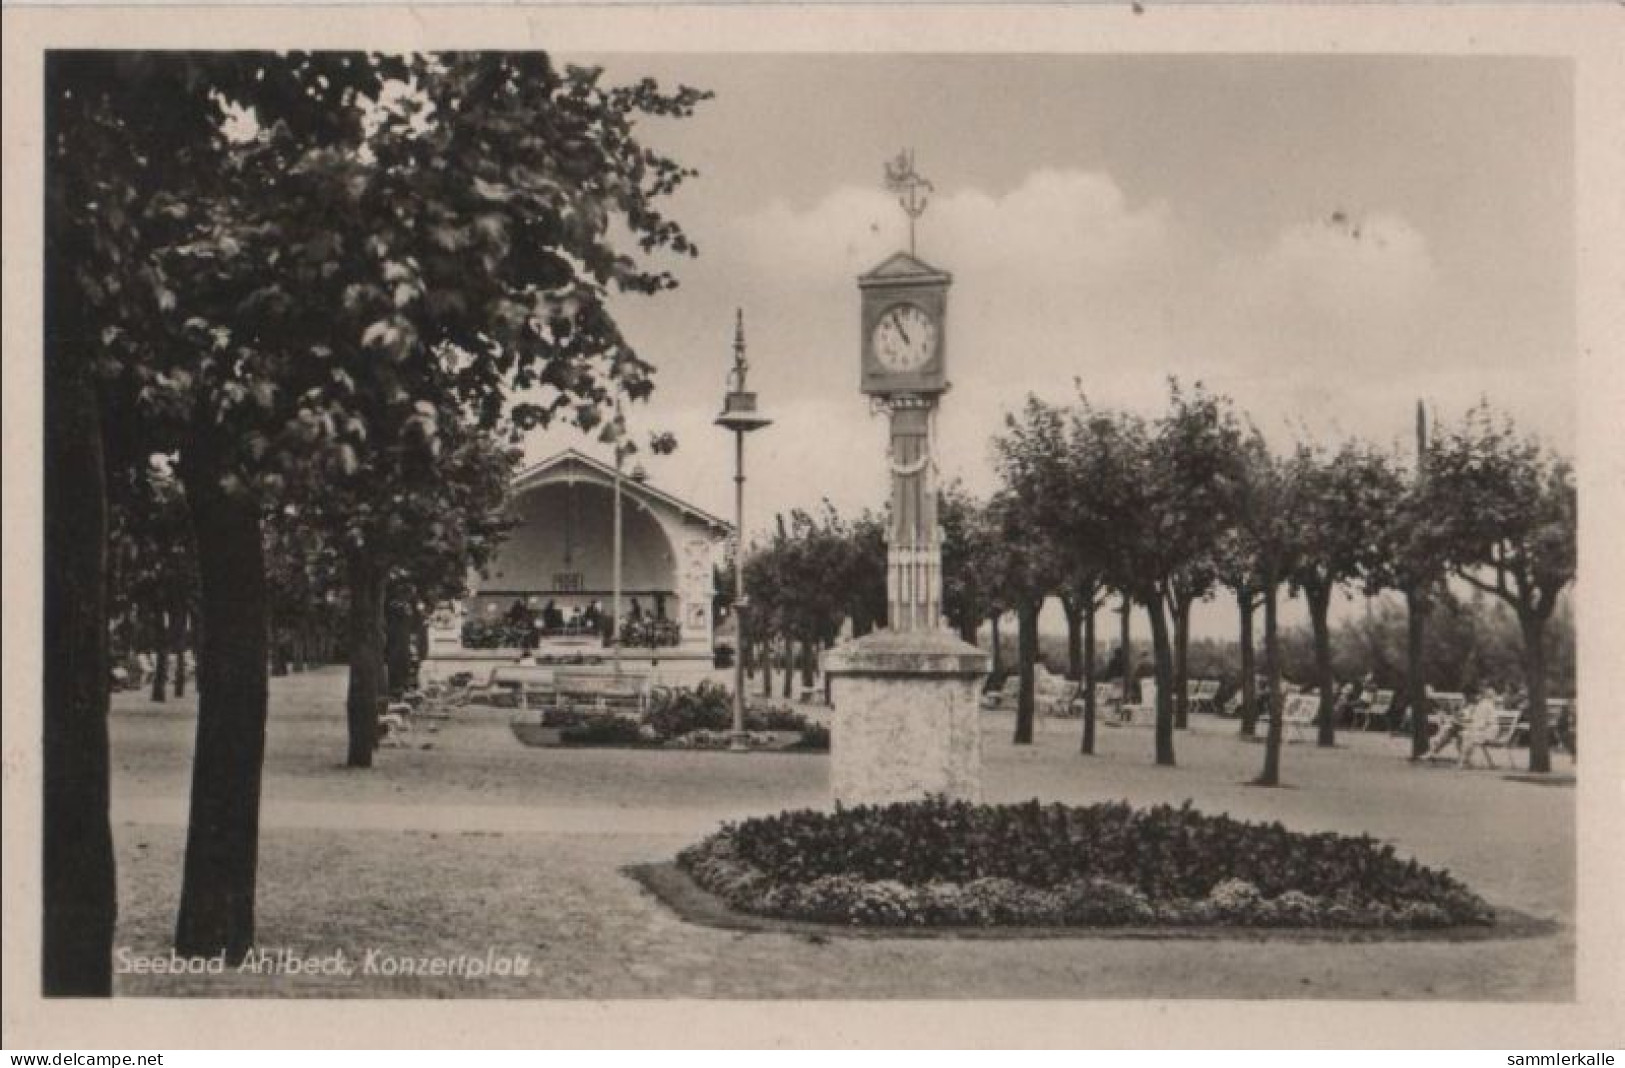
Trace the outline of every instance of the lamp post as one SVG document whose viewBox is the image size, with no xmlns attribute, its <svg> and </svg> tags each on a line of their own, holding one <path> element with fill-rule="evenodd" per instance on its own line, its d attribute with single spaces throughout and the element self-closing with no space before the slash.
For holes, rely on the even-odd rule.
<svg viewBox="0 0 1625 1068">
<path fill-rule="evenodd" d="M 772 422 L 757 410 L 756 393 L 745 390 L 748 365 L 746 361 L 742 310 L 737 310 L 734 346 L 734 362 L 723 410 L 715 420 L 715 424 L 732 431 L 735 437 L 735 497 L 734 608 L 737 636 L 734 663 L 733 728 L 729 748 L 735 752 L 748 749 L 744 724 L 745 695 L 744 658 L 747 638 L 746 629 L 747 602 L 744 589 L 743 563 L 744 491 L 744 440 L 746 434 L 768 425 Z"/>
<path fill-rule="evenodd" d="M 625 428 L 618 387 L 615 402 L 616 411 L 617 435 L 614 443 L 613 546 L 613 575 L 612 614 L 608 632 L 610 638 L 614 673 L 618 676 L 621 672 L 621 635 L 619 630 L 622 608 L 622 568 L 623 564 L 622 519 L 622 472 L 625 453 L 623 449 Z"/>
</svg>

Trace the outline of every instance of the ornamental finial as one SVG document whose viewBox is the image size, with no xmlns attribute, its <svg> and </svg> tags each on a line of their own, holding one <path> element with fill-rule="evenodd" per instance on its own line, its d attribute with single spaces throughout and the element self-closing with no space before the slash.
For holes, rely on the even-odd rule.
<svg viewBox="0 0 1625 1068">
<path fill-rule="evenodd" d="M 735 337 L 733 346 L 734 350 L 733 387 L 734 391 L 741 392 L 745 391 L 746 377 L 748 366 L 746 359 L 746 350 L 742 308 L 737 308 L 736 313 L 736 326 Z"/>
<path fill-rule="evenodd" d="M 909 254 L 915 255 L 915 223 L 929 205 L 929 196 L 934 190 L 933 184 L 916 171 L 913 149 L 903 149 L 895 159 L 884 164 L 886 188 L 897 195 L 899 205 L 909 218 Z"/>
</svg>

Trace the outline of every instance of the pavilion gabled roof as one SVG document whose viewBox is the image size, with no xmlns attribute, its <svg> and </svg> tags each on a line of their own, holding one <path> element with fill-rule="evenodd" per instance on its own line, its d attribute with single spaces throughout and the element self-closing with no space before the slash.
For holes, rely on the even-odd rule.
<svg viewBox="0 0 1625 1068">
<path fill-rule="evenodd" d="M 528 467 L 515 476 L 513 483 L 514 489 L 521 492 L 561 468 L 573 465 L 587 469 L 612 483 L 616 474 L 614 466 L 572 448 L 567 448 Z M 665 504 L 682 514 L 697 519 L 721 534 L 732 534 L 732 524 L 650 484 L 647 480 L 636 480 L 622 472 L 622 492 L 632 497 Z"/>
</svg>

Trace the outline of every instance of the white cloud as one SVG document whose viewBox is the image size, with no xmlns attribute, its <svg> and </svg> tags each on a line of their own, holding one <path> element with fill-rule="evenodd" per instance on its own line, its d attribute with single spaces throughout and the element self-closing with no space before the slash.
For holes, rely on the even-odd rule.
<svg viewBox="0 0 1625 1068">
<path fill-rule="evenodd" d="M 1283 232 L 1259 260 L 1241 263 L 1226 273 L 1244 307 L 1265 314 L 1292 311 L 1342 320 L 1351 325 L 1412 314 L 1423 304 L 1434 288 L 1437 274 L 1424 237 L 1401 217 L 1377 212 L 1362 219 L 1347 218 L 1339 214 L 1322 221 L 1296 225 Z"/>
</svg>

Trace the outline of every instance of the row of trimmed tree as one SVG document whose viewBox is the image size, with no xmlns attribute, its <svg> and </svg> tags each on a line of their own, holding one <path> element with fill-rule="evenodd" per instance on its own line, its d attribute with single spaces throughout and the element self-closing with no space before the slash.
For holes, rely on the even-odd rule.
<svg viewBox="0 0 1625 1068">
<path fill-rule="evenodd" d="M 1156 689 L 1155 760 L 1175 763 L 1175 734 L 1189 715 L 1185 663 L 1192 605 L 1225 588 L 1235 596 L 1240 621 L 1244 733 L 1255 732 L 1254 617 L 1262 610 L 1267 708 L 1282 708 L 1277 609 L 1281 595 L 1303 596 L 1311 623 L 1320 702 L 1318 743 L 1336 743 L 1329 607 L 1337 591 L 1399 592 L 1407 609 L 1407 701 L 1413 710 L 1426 708 L 1423 648 L 1428 617 L 1454 580 L 1494 596 L 1512 608 L 1522 633 L 1532 771 L 1550 770 L 1545 627 L 1575 574 L 1577 494 L 1571 465 L 1481 402 L 1455 426 L 1426 429 L 1419 409 L 1417 453 L 1407 458 L 1352 439 L 1331 447 L 1303 442 L 1280 454 L 1219 395 L 1171 382 L 1167 411 L 1155 419 L 1094 407 L 1083 396 L 1064 408 L 1032 397 L 995 440 L 1001 485 L 986 506 L 970 550 L 982 559 L 965 573 L 994 617 L 1013 609 L 1019 622 L 1022 689 L 1014 740 L 1031 742 L 1038 616 L 1047 597 L 1060 597 L 1084 686 L 1083 753 L 1094 751 L 1094 615 L 1114 595 L 1123 606 L 1125 657 L 1128 605 L 1144 609 L 1152 639 Z M 1260 784 L 1279 783 L 1282 725 L 1271 715 Z M 1413 753 L 1427 748 L 1427 716 L 1413 714 Z"/>
</svg>

